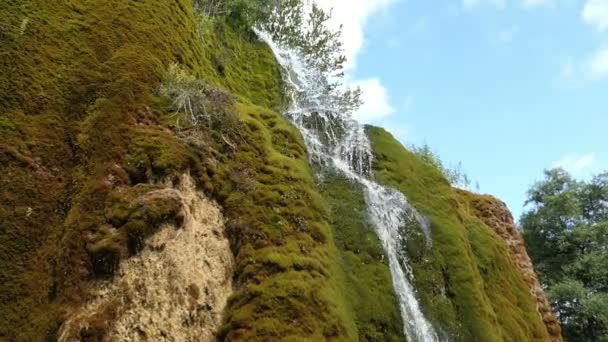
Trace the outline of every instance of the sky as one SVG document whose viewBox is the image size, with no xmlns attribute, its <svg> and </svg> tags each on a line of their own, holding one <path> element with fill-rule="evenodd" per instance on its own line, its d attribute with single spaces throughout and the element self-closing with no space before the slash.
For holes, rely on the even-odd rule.
<svg viewBox="0 0 608 342">
<path fill-rule="evenodd" d="M 354 115 L 359 121 L 384 127 L 406 145 L 427 143 L 449 166 L 461 162 L 469 177 L 478 182 L 482 193 L 489 193 L 505 201 L 517 219 L 523 213 L 527 189 L 542 177 L 544 168 L 563 167 L 578 179 L 586 179 L 608 167 L 608 0 L 315 0 L 327 9 L 333 8 L 332 25 L 343 25 L 342 39 L 348 60 L 346 81 L 349 85 L 362 87 L 364 104 Z"/>
</svg>

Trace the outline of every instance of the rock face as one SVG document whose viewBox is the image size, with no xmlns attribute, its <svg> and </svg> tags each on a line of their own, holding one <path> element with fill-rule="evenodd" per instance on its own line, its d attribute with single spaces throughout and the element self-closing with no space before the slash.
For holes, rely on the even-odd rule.
<svg viewBox="0 0 608 342">
<path fill-rule="evenodd" d="M 561 329 L 549 303 L 544 291 L 534 270 L 532 262 L 526 251 L 523 239 L 516 227 L 514 223 L 512 215 L 504 202 L 490 196 L 477 196 L 469 202 L 475 210 L 477 215 L 485 224 L 494 229 L 497 234 L 504 239 L 508 246 L 512 257 L 515 263 L 523 275 L 526 282 L 530 289 L 530 293 L 535 300 L 537 309 L 545 324 L 551 340 L 555 342 L 562 341 Z"/>
<path fill-rule="evenodd" d="M 137 341 L 274 340 L 402 341 L 401 317 L 380 242 L 366 221 L 364 194 L 338 178 L 323 186 L 316 182 L 301 133 L 280 114 L 287 101 L 279 68 L 270 48 L 249 32 L 227 20 L 201 20 L 194 16 L 192 1 L 119 0 L 89 1 L 20 0 L 0 2 L 0 214 L 0 341 Z M 404 194 L 433 224 L 433 252 L 418 258 L 417 292 L 437 323 L 459 341 L 548 341 L 548 337 L 529 292 L 501 238 L 462 208 L 444 176 L 385 134 L 374 128 L 375 177 Z M 233 109 L 239 121 L 193 129 L 183 126 L 167 100 L 158 96 L 167 69 L 176 61 L 208 86 L 228 91 L 237 99 Z M 560 331 L 545 301 L 528 259 L 514 253 L 554 337 Z M 509 220 L 494 208 L 487 215 L 516 250 L 524 248 Z M 210 200 L 195 190 L 194 182 L 207 195 Z"/>
<path fill-rule="evenodd" d="M 232 289 L 233 260 L 228 241 L 224 235 L 224 219 L 217 204 L 210 201 L 197 191 L 190 176 L 183 175 L 178 187 L 155 191 L 144 196 L 141 200 L 165 196 L 179 200 L 182 204 L 183 224 L 180 228 L 174 224 L 165 224 L 153 235 L 145 241 L 145 245 L 139 254 L 120 263 L 119 269 L 111 281 L 99 282 L 95 297 L 85 305 L 74 310 L 60 330 L 59 341 L 76 341 L 87 339 L 110 341 L 209 341 L 214 340 L 214 333 L 221 323 L 222 313 Z"/>
</svg>

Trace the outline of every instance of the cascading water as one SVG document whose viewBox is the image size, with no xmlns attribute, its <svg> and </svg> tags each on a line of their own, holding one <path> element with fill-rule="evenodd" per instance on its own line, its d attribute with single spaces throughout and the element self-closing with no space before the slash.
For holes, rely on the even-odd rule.
<svg viewBox="0 0 608 342">
<path fill-rule="evenodd" d="M 438 336 L 421 311 L 414 289 L 408 280 L 412 278 L 411 271 L 402 252 L 400 229 L 408 224 L 418 224 L 430 240 L 429 224 L 410 206 L 402 193 L 382 186 L 373 181 L 372 176 L 373 155 L 369 141 L 363 127 L 337 107 L 335 101 L 327 94 L 322 76 L 317 69 L 306 65 L 296 52 L 276 45 L 269 34 L 258 31 L 258 36 L 270 46 L 283 70 L 283 74 L 291 100 L 291 106 L 284 114 L 302 133 L 313 163 L 335 168 L 349 178 L 363 186 L 370 219 L 373 224 L 387 254 L 393 285 L 398 296 L 406 336 L 408 341 L 430 342 L 439 340 Z"/>
</svg>

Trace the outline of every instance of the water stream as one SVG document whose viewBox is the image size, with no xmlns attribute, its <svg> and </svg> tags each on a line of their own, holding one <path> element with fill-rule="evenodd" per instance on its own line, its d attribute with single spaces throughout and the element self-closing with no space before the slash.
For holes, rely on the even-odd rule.
<svg viewBox="0 0 608 342">
<path fill-rule="evenodd" d="M 414 342 L 430 342 L 440 340 L 429 321 L 423 315 L 412 285 L 408 279 L 414 279 L 411 270 L 408 266 L 406 257 L 402 252 L 400 229 L 412 222 L 418 223 L 427 236 L 427 241 L 431 241 L 429 223 L 411 207 L 402 193 L 380 185 L 374 181 L 372 168 L 373 156 L 370 143 L 363 127 L 351 117 L 349 113 L 343 113 L 325 90 L 322 75 L 313 67 L 306 65 L 294 51 L 281 47 L 274 43 L 268 34 L 257 31 L 259 37 L 271 47 L 277 60 L 283 69 L 283 75 L 292 104 L 283 114 L 301 131 L 313 163 L 319 165 L 334 168 L 363 187 L 370 219 L 382 243 L 387 256 L 394 288 L 397 294 L 407 340 Z"/>
</svg>

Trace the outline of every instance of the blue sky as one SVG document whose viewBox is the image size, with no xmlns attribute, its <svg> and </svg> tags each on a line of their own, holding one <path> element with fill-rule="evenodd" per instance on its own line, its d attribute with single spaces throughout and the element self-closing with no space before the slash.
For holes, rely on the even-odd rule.
<svg viewBox="0 0 608 342">
<path fill-rule="evenodd" d="M 507 202 L 517 219 L 522 211 L 527 188 L 542 177 L 542 170 L 560 165 L 581 179 L 608 168 L 608 0 L 325 0 L 326 5 L 334 8 L 335 21 L 344 24 L 344 38 L 347 55 L 351 59 L 348 72 L 349 83 L 362 86 L 366 105 L 355 115 L 362 121 L 384 126 L 406 144 L 427 142 L 449 164 L 461 163 L 471 178 L 479 182 L 482 192 L 492 194 Z"/>
</svg>

